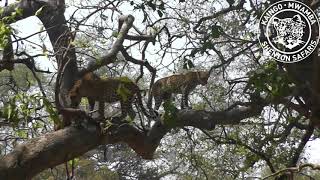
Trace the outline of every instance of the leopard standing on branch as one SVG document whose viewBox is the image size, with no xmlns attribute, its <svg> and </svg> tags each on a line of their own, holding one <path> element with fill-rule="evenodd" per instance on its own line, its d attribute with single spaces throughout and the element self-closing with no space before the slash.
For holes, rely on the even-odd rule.
<svg viewBox="0 0 320 180">
<path fill-rule="evenodd" d="M 135 119 L 136 114 L 132 107 L 133 102 L 136 97 L 138 104 L 142 111 L 144 115 L 150 118 L 155 118 L 146 112 L 148 111 L 144 107 L 142 102 L 142 98 L 139 87 L 131 80 L 127 77 L 111 78 L 101 79 L 97 76 L 92 73 L 87 73 L 79 80 L 77 80 L 72 88 L 69 92 L 70 99 L 73 107 L 77 107 L 80 103 L 82 97 L 87 97 L 89 102 L 90 110 L 93 110 L 95 102 L 98 101 L 99 103 L 99 116 L 103 118 L 104 116 L 104 102 L 111 103 L 120 101 L 122 115 L 118 118 L 123 119 L 129 114 L 130 119 Z"/>
<path fill-rule="evenodd" d="M 182 94 L 181 106 L 182 110 L 184 107 L 188 107 L 188 97 L 189 93 L 195 89 L 198 85 L 206 85 L 211 72 L 214 69 L 212 68 L 211 67 L 210 71 L 198 71 L 188 72 L 184 74 L 173 75 L 157 80 L 152 86 L 151 90 L 151 94 L 148 101 L 148 108 L 152 108 L 152 100 L 154 97 L 155 101 L 155 110 L 158 110 L 161 105 L 161 103 L 165 101 L 171 99 L 172 94 Z"/>
</svg>

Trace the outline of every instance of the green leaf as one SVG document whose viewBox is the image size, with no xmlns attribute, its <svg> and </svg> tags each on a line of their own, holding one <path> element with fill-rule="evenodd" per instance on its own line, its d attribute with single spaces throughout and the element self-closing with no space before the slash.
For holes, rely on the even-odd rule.
<svg viewBox="0 0 320 180">
<path fill-rule="evenodd" d="M 117 91 L 116 91 L 119 96 L 120 96 L 123 101 L 127 101 L 128 97 L 131 95 L 131 91 L 124 86 L 125 85 L 121 83 L 118 87 Z"/>
<path fill-rule="evenodd" d="M 43 128 L 43 124 L 37 121 L 36 122 L 32 124 L 33 129 L 36 129 Z"/>
<path fill-rule="evenodd" d="M 35 16 L 39 16 L 42 12 L 44 7 L 43 5 L 42 7 L 38 9 L 35 13 Z"/>
<path fill-rule="evenodd" d="M 118 80 L 122 82 L 123 83 L 132 83 L 132 80 L 129 78 L 125 76 L 124 77 L 120 77 L 116 78 Z"/>
<path fill-rule="evenodd" d="M 16 8 L 15 11 L 16 9 L 16 13 L 18 16 L 22 16 L 23 12 L 23 9 L 21 8 Z"/>
<path fill-rule="evenodd" d="M 113 31 L 112 34 L 113 37 L 117 37 L 119 34 L 117 31 Z"/>
<path fill-rule="evenodd" d="M 165 112 L 163 116 L 163 123 L 168 126 L 170 127 L 174 127 L 176 126 L 176 122 L 178 110 L 174 105 L 171 100 L 166 100 L 163 104 L 163 105 Z"/>
<path fill-rule="evenodd" d="M 42 98 L 43 103 L 47 112 L 49 113 L 49 117 L 55 124 L 59 125 L 63 124 L 62 123 L 57 112 L 55 110 L 53 106 L 49 101 L 48 99 L 44 98 Z"/>
<path fill-rule="evenodd" d="M 72 159 L 68 161 L 68 165 L 71 166 L 72 166 L 73 159 L 72 161 Z"/>
<path fill-rule="evenodd" d="M 221 26 L 215 25 L 211 27 L 211 37 L 214 38 L 219 38 L 223 31 L 223 28 Z"/>
<path fill-rule="evenodd" d="M 0 49 L 4 49 L 7 45 L 9 42 L 9 37 L 11 33 L 11 29 L 9 25 L 6 24 L 2 21 L 0 21 Z"/>
<path fill-rule="evenodd" d="M 27 137 L 27 132 L 24 130 L 17 130 L 16 133 L 18 137 L 23 138 L 27 138 L 28 136 Z"/>
</svg>

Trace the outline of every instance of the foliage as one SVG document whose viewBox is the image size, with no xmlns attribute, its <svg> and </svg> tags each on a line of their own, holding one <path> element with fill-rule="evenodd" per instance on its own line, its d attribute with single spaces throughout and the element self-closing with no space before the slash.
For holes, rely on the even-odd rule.
<svg viewBox="0 0 320 180">
<path fill-rule="evenodd" d="M 48 99 L 44 98 L 42 98 L 43 104 L 45 108 L 46 112 L 48 112 L 49 116 L 49 117 L 54 123 L 55 124 L 59 126 L 60 127 L 63 127 L 61 126 L 62 124 L 62 123 L 55 108 L 53 107 L 52 103 L 50 103 Z"/>
<path fill-rule="evenodd" d="M 0 20 L 0 49 L 2 49 L 6 46 L 9 41 L 8 42 L 8 38 L 11 34 L 11 30 L 12 30 L 8 24 L 10 22 L 14 22 L 14 20 L 17 16 L 21 16 L 22 14 L 22 9 L 18 8 L 9 16 L 5 17 Z M 0 9 L 0 14 L 4 13 L 3 12 L 3 10 L 1 7 Z"/>
<path fill-rule="evenodd" d="M 119 179 L 119 177 L 116 172 L 111 171 L 108 167 L 104 166 L 105 165 L 98 167 L 96 164 L 93 160 L 81 159 L 76 162 L 75 164 L 75 178 L 77 179 L 84 180 L 88 179 L 97 180 L 114 180 Z M 41 180 L 45 179 L 50 180 L 48 179 L 57 180 L 64 180 L 66 175 L 65 165 L 64 164 L 56 167 L 50 170 L 47 170 L 41 173 L 32 179 L 37 180 Z M 68 163 L 70 168 L 71 166 L 72 165 Z"/>
<path fill-rule="evenodd" d="M 0 98 L 1 99 L 6 100 L 8 94 L 9 96 L 10 94 L 11 93 L 16 93 L 14 92 L 19 91 L 27 92 L 29 91 L 31 87 L 36 85 L 36 82 L 32 74 L 29 69 L 28 69 L 23 65 L 18 65 L 20 64 L 16 65 L 15 64 L 15 69 L 13 71 L 9 71 L 5 70 L 1 72 L 0 73 L 0 86 L 1 84 L 0 90 L 0 94 L 3 94 Z M 38 78 L 43 78 L 43 74 L 37 74 Z"/>
<path fill-rule="evenodd" d="M 4 103 L 3 111 L 2 113 L 4 117 L 5 118 L 11 123 L 12 123 L 13 127 L 17 127 L 20 123 L 27 123 L 32 121 L 32 116 L 33 116 L 37 113 L 39 105 L 41 107 L 40 102 L 41 98 L 40 96 L 36 94 L 32 95 L 28 95 L 23 93 L 22 94 L 18 94 L 9 99 L 8 103 Z M 35 126 L 38 127 L 38 126 L 39 125 Z"/>
<path fill-rule="evenodd" d="M 127 77 L 117 77 L 116 79 L 123 83 L 124 84 L 128 84 L 133 83 L 131 79 Z"/>
<path fill-rule="evenodd" d="M 275 61 L 269 61 L 261 66 L 261 67 L 254 71 L 249 73 L 248 90 L 257 92 L 261 94 L 266 94 L 268 99 L 276 99 L 278 98 L 287 96 L 293 92 L 294 87 L 293 82 L 290 78 L 287 73 L 278 69 L 277 64 Z"/>
<path fill-rule="evenodd" d="M 177 119 L 177 116 L 178 110 L 172 102 L 171 100 L 167 100 L 163 103 L 164 111 L 165 111 L 162 118 L 163 119 L 163 123 L 169 127 L 175 127 Z"/>
<path fill-rule="evenodd" d="M 8 40 L 8 36 L 10 36 L 11 32 L 11 30 L 9 26 L 1 21 L 0 22 L 0 49 L 2 49 L 6 46 L 9 41 Z"/>
<path fill-rule="evenodd" d="M 164 15 L 165 5 L 163 1 L 162 0 L 158 1 L 152 0 L 147 0 L 142 3 L 136 3 L 133 1 L 130 2 L 130 5 L 135 7 L 133 8 L 136 9 L 140 10 L 144 13 L 144 17 L 142 22 L 145 22 L 147 20 L 148 16 L 146 9 L 149 8 L 153 11 L 156 11 L 159 17 L 162 17 Z"/>
<path fill-rule="evenodd" d="M 117 91 L 117 93 L 121 98 L 123 101 L 127 101 L 129 96 L 133 93 L 127 88 L 125 86 L 123 83 L 120 83 L 118 87 L 116 93 Z"/>
</svg>

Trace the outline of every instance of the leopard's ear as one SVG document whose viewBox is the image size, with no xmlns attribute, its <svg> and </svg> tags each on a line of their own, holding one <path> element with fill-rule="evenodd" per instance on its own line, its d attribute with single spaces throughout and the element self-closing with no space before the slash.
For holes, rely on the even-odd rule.
<svg viewBox="0 0 320 180">
<path fill-rule="evenodd" d="M 272 20 L 274 24 L 278 24 L 280 20 L 279 18 L 275 17 L 274 16 L 273 20 Z"/>
<path fill-rule="evenodd" d="M 298 13 L 297 15 L 294 15 L 292 19 L 293 21 L 297 22 L 301 22 L 302 20 L 301 21 L 301 17 Z"/>
</svg>

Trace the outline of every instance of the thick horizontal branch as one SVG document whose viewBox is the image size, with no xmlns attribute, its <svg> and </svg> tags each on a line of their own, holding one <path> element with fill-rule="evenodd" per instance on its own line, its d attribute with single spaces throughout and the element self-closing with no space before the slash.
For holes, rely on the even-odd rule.
<svg viewBox="0 0 320 180">
<path fill-rule="evenodd" d="M 239 124 L 239 122 L 243 119 L 254 116 L 259 115 L 262 109 L 262 107 L 256 107 L 250 106 L 248 107 L 237 107 L 228 111 L 224 111 L 212 112 L 201 110 L 181 110 L 178 114 L 178 118 L 177 122 L 179 126 L 191 126 L 203 129 L 210 129 L 210 127 L 214 127 L 215 124 L 226 125 L 230 125 Z"/>
<path fill-rule="evenodd" d="M 152 159 L 154 153 L 164 135 L 172 128 L 190 126 L 202 129 L 214 129 L 214 126 L 220 124 L 226 125 L 231 124 L 237 124 L 243 119 L 259 115 L 262 108 L 252 107 L 240 107 L 228 111 L 212 112 L 196 110 L 180 110 L 177 115 L 175 127 L 170 127 L 158 120 L 147 133 L 140 130 L 129 124 L 122 124 L 118 126 L 109 128 L 102 136 L 100 128 L 91 123 L 87 124 L 83 127 L 75 127 L 71 126 L 58 131 L 46 134 L 38 138 L 32 139 L 16 147 L 14 151 L 4 157 L 0 161 L 0 179 L 10 179 L 10 180 L 30 178 L 45 169 L 53 167 L 66 161 L 79 156 L 101 144 L 111 144 L 121 142 L 127 143 L 136 153 L 146 159 Z"/>
<path fill-rule="evenodd" d="M 100 144 L 99 139 L 100 141 L 99 135 L 97 129 L 93 127 L 89 128 L 80 128 L 70 127 L 62 130 L 46 134 L 38 138 L 34 138 L 23 144 L 17 146 L 13 152 L 7 155 L 2 159 L 0 161 L 0 179 L 17 180 L 25 179 L 29 179 L 38 173 L 48 168 L 53 167 L 62 163 L 73 157 L 78 156 L 92 149 Z"/>
</svg>

